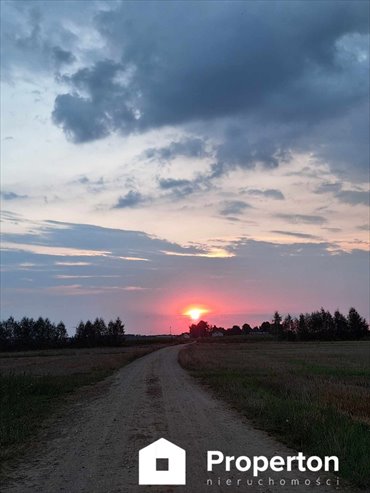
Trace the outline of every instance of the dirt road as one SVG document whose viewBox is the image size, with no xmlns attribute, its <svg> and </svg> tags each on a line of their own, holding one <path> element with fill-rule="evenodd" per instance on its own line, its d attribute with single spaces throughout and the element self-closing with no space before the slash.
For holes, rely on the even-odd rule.
<svg viewBox="0 0 370 493">
<path fill-rule="evenodd" d="M 263 474 L 264 485 L 247 485 L 248 473 L 225 473 L 220 470 L 213 475 L 206 472 L 206 450 L 219 450 L 228 455 L 266 456 L 294 454 L 261 431 L 255 429 L 235 412 L 222 403 L 216 400 L 201 387 L 178 365 L 177 358 L 179 346 L 162 349 L 138 360 L 118 371 L 98 393 L 73 404 L 70 408 L 48 431 L 41 441 L 16 468 L 11 474 L 11 480 L 0 488 L 1 493 L 41 492 L 46 493 L 128 493 L 147 492 L 160 493 L 246 492 L 328 492 L 339 491 L 333 486 L 288 486 L 292 478 L 299 478 L 301 483 L 308 478 L 315 481 L 318 475 L 299 472 Z M 187 450 L 187 486 L 138 486 L 138 450 L 162 436 Z M 287 483 L 285 487 L 268 485 L 269 476 L 277 481 L 285 477 Z M 232 480 L 232 485 L 217 486 L 217 477 Z M 207 478 L 213 480 L 213 486 L 206 485 Z M 236 479 L 242 480 L 237 487 Z"/>
</svg>

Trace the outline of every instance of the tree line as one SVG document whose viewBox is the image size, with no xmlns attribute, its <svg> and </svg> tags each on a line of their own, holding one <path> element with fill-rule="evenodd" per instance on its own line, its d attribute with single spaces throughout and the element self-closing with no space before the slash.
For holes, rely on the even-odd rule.
<svg viewBox="0 0 370 493">
<path fill-rule="evenodd" d="M 120 345 L 124 340 L 125 327 L 120 318 L 109 321 L 107 325 L 102 318 L 96 318 L 94 321 L 80 322 L 76 329 L 74 336 L 69 337 L 64 323 L 60 322 L 57 324 L 53 323 L 47 318 L 40 317 L 36 320 L 28 317 L 24 317 L 17 322 L 12 316 L 7 319 L 0 322 L 0 351 L 15 350 L 42 349 L 46 349 L 66 347 L 86 347 Z"/>
<path fill-rule="evenodd" d="M 346 317 L 338 309 L 333 314 L 321 307 L 320 310 L 305 314 L 301 313 L 298 317 L 293 317 L 289 314 L 283 318 L 277 310 L 270 321 L 265 321 L 259 326 L 251 327 L 247 322 L 241 326 L 235 325 L 228 329 L 211 325 L 207 322 L 202 320 L 196 324 L 192 324 L 189 328 L 189 333 L 192 338 L 206 337 L 214 335 L 221 335 L 226 336 L 256 334 L 267 334 L 279 340 L 300 340 L 304 341 L 315 340 L 358 340 L 370 335 L 369 328 L 365 318 L 361 317 L 355 308 L 350 308 Z"/>
</svg>

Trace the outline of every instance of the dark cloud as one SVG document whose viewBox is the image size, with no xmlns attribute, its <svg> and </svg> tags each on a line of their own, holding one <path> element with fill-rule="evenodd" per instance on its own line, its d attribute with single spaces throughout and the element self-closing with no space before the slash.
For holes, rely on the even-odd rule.
<svg viewBox="0 0 370 493">
<path fill-rule="evenodd" d="M 319 194 L 326 193 L 333 193 L 336 198 L 340 201 L 344 203 L 355 205 L 361 204 L 364 205 L 369 205 L 369 191 L 354 190 L 350 190 L 342 189 L 342 184 L 339 182 L 332 183 L 328 182 L 320 185 L 314 192 Z"/>
<path fill-rule="evenodd" d="M 91 179 L 84 175 L 83 175 L 81 176 L 80 176 L 76 179 L 69 182 L 73 185 L 77 185 L 76 184 L 84 186 L 88 192 L 95 193 L 100 193 L 106 190 L 107 186 L 107 185 L 103 177 L 101 177 L 97 179 Z"/>
<path fill-rule="evenodd" d="M 160 189 L 169 192 L 164 197 L 169 197 L 173 200 L 180 200 L 189 195 L 199 192 L 203 193 L 207 191 L 211 188 L 211 184 L 209 178 L 200 174 L 191 180 L 167 178 L 159 179 L 158 181 Z"/>
<path fill-rule="evenodd" d="M 77 60 L 72 50 L 79 51 L 79 41 L 76 35 L 65 27 L 69 22 L 63 22 L 71 13 L 68 3 L 55 1 L 51 3 L 43 0 L 33 2 L 26 0 L 19 0 L 15 2 L 2 3 L 1 55 L 2 65 L 2 73 L 6 79 L 19 76 L 19 68 L 25 68 L 32 73 L 52 71 Z M 86 21 L 90 7 L 87 2 L 84 6 L 85 11 L 83 16 L 75 3 L 73 10 L 75 23 L 80 16 Z M 49 13 L 54 18 L 50 23 Z"/>
<path fill-rule="evenodd" d="M 136 191 L 130 190 L 126 195 L 119 197 L 118 201 L 117 202 L 113 207 L 114 209 L 118 209 L 134 207 L 145 201 L 145 199 L 141 193 Z"/>
<path fill-rule="evenodd" d="M 145 155 L 147 158 L 154 159 L 164 160 L 168 161 L 173 159 L 178 156 L 182 156 L 194 158 L 201 158 L 206 156 L 207 154 L 204 140 L 197 138 L 185 138 L 179 141 L 172 142 L 167 146 L 159 148 L 151 148 L 146 150 Z"/>
<path fill-rule="evenodd" d="M 168 178 L 170 179 L 161 179 L 159 180 L 159 184 L 160 188 L 166 190 L 176 188 L 182 188 L 191 186 L 191 181 L 184 179 L 174 179 Z"/>
<path fill-rule="evenodd" d="M 69 64 L 73 63 L 76 59 L 74 55 L 69 51 L 65 50 L 58 46 L 54 46 L 52 49 L 52 53 L 55 61 L 57 65 L 68 64 Z"/>
<path fill-rule="evenodd" d="M 259 189 L 246 189 L 245 192 L 246 193 L 250 195 L 263 197 L 270 198 L 277 200 L 284 200 L 285 198 L 282 192 L 276 189 L 267 189 L 263 190 Z"/>
<path fill-rule="evenodd" d="M 24 199 L 28 197 L 27 195 L 20 195 L 14 192 L 1 192 L 0 195 L 3 200 L 11 200 Z"/>
<path fill-rule="evenodd" d="M 341 232 L 342 230 L 341 228 L 331 227 L 324 227 L 326 228 L 322 228 L 324 229 L 331 232 L 338 233 L 336 232 Z"/>
<path fill-rule="evenodd" d="M 251 206 L 247 203 L 243 201 L 237 200 L 233 201 L 226 201 L 224 202 L 220 211 L 220 214 L 224 216 L 233 216 L 242 214 L 246 209 L 251 208 Z"/>
<path fill-rule="evenodd" d="M 176 254 L 193 255 L 205 253 L 204 249 L 197 246 L 183 247 L 178 244 L 138 231 L 116 229 L 84 224 L 78 224 L 51 220 L 39 222 L 37 227 L 36 223 L 32 222 L 33 228 L 32 232 L 23 234 L 13 233 L 3 233 L 3 241 L 5 242 L 44 246 L 70 248 L 94 252 L 109 251 L 107 255 L 117 258 L 124 257 L 143 257 L 152 259 L 157 255 L 162 256 L 164 251 L 169 251 Z M 5 212 L 0 215 L 4 220 L 12 222 L 16 220 L 27 226 L 29 222 L 19 215 L 9 212 Z M 50 257 L 56 257 L 60 254 L 50 253 Z M 75 256 L 79 257 L 77 251 Z M 39 235 L 41 230 L 43 234 Z M 105 253 L 102 257 L 106 257 Z"/>
<path fill-rule="evenodd" d="M 277 234 L 282 235 L 304 239 L 308 239 L 315 240 L 320 239 L 317 236 L 305 233 L 293 232 L 284 231 L 280 230 L 273 230 L 272 233 L 276 233 Z"/>
<path fill-rule="evenodd" d="M 215 127 L 224 125 L 211 174 L 214 178 L 236 167 L 252 168 L 258 164 L 273 169 L 293 151 L 313 152 L 327 160 L 336 169 L 363 169 L 368 151 L 366 145 L 368 122 L 367 102 L 368 92 L 368 69 L 366 60 L 369 6 L 367 2 L 353 0 L 337 2 L 323 0 L 319 2 L 304 1 L 300 2 L 280 1 L 271 6 L 269 2 L 204 2 L 196 5 L 183 2 L 146 2 L 143 10 L 142 3 L 130 2 L 120 3 L 96 15 L 96 25 L 106 44 L 119 54 L 115 60 L 98 60 L 63 80 L 70 85 L 70 92 L 56 97 L 53 119 L 75 143 L 95 140 L 116 131 L 126 134 L 169 125 L 191 125 L 196 123 L 204 136 L 214 137 Z M 167 159 L 174 155 L 203 156 L 201 139 L 194 148 L 177 142 L 161 150 L 150 150 L 149 154 Z"/>
<path fill-rule="evenodd" d="M 76 142 L 86 142 L 104 137 L 118 127 L 132 129 L 138 119 L 133 98 L 129 93 L 127 88 L 121 81 L 120 77 L 126 77 L 123 65 L 115 63 L 109 60 L 104 60 L 96 63 L 92 68 L 81 69 L 71 76 L 64 76 L 63 81 L 68 82 L 79 91 L 90 94 L 88 98 L 77 94 L 64 94 L 57 96 L 52 116 L 55 123 L 61 126 L 69 137 Z"/>
<path fill-rule="evenodd" d="M 348 190 L 341 190 L 340 192 L 336 193 L 336 197 L 342 202 L 353 205 L 357 205 L 360 204 L 365 205 L 369 205 L 369 192 L 364 191 Z"/>
<path fill-rule="evenodd" d="M 276 214 L 275 217 L 285 220 L 290 223 L 297 224 L 301 223 L 304 224 L 315 224 L 320 225 L 326 223 L 327 221 L 324 217 L 316 215 L 312 215 L 292 214 L 286 214 L 280 213 L 282 214 Z"/>
<path fill-rule="evenodd" d="M 325 182 L 320 185 L 315 191 L 315 193 L 319 194 L 330 193 L 335 193 L 341 190 L 342 186 L 343 185 L 339 182 Z"/>
</svg>

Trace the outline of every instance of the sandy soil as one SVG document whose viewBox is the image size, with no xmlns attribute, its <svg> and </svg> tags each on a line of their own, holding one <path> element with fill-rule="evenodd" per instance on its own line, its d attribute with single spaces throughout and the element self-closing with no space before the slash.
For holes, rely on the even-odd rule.
<svg viewBox="0 0 370 493">
<path fill-rule="evenodd" d="M 180 347 L 176 346 L 162 349 L 133 362 L 96 387 L 96 391 L 75 402 L 61 415 L 56 418 L 32 450 L 10 472 L 10 480 L 0 487 L 2 493 L 40 492 L 45 493 L 63 492 L 68 493 L 152 493 L 255 492 L 328 492 L 339 491 L 335 487 L 317 486 L 268 486 L 268 477 L 279 479 L 285 477 L 288 483 L 291 478 L 316 479 L 318 474 L 300 473 L 275 473 L 261 476 L 266 481 L 264 486 L 247 486 L 246 479 L 251 477 L 248 473 L 206 473 L 206 450 L 220 450 L 229 455 L 280 455 L 284 456 L 295 454 L 263 432 L 255 429 L 238 414 L 214 398 L 201 387 L 178 364 L 177 357 Z M 187 450 L 187 486 L 138 486 L 138 450 L 160 437 L 164 437 Z M 242 479 L 240 486 L 206 486 L 206 480 L 211 478 L 216 482 L 219 476 L 224 479 Z"/>
</svg>

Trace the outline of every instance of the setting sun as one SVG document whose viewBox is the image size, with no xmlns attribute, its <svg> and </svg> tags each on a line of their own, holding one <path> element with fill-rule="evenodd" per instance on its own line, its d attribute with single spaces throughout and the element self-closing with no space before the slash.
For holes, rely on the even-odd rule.
<svg viewBox="0 0 370 493">
<path fill-rule="evenodd" d="M 204 308 L 195 307 L 191 307 L 184 312 L 184 316 L 185 315 L 189 316 L 191 320 L 195 321 L 199 320 L 202 315 L 209 312 L 209 310 Z"/>
</svg>

